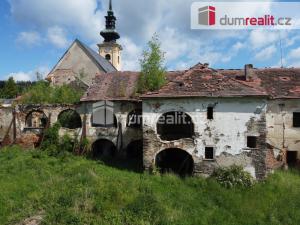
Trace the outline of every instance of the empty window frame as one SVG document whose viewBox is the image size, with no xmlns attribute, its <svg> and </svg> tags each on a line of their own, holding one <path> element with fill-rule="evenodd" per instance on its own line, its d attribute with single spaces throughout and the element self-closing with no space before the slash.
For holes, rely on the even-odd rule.
<svg viewBox="0 0 300 225">
<path fill-rule="evenodd" d="M 214 108 L 212 107 L 207 107 L 207 119 L 212 120 L 214 119 Z"/>
<path fill-rule="evenodd" d="M 247 147 L 250 148 L 257 148 L 257 137 L 253 136 L 248 136 L 247 139 Z"/>
<path fill-rule="evenodd" d="M 205 159 L 208 160 L 214 160 L 215 155 L 214 152 L 214 148 L 212 147 L 205 147 Z"/>
<path fill-rule="evenodd" d="M 300 127 L 300 112 L 294 112 L 293 115 L 293 127 Z"/>
</svg>

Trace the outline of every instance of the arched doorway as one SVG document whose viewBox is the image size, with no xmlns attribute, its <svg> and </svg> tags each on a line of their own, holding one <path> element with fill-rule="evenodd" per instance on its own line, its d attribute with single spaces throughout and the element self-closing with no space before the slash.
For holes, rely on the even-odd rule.
<svg viewBox="0 0 300 225">
<path fill-rule="evenodd" d="M 183 112 L 173 111 L 175 112 L 168 112 L 162 115 L 159 119 L 157 123 L 157 132 L 162 140 L 170 141 L 185 138 L 192 138 L 194 134 L 194 125 L 192 120 L 190 116 L 187 114 Z"/>
<path fill-rule="evenodd" d="M 115 156 L 116 152 L 116 147 L 111 141 L 104 139 L 100 139 L 96 141 L 95 141 L 92 146 L 92 158 L 97 159 L 108 158 L 112 158 Z"/>
<path fill-rule="evenodd" d="M 161 173 L 173 173 L 177 174 L 181 176 L 188 176 L 193 174 L 194 164 L 194 162 L 192 156 L 184 150 L 176 148 L 170 148 L 172 149 L 168 149 L 164 150 L 157 154 L 155 161 L 157 167 L 160 169 Z"/>
<path fill-rule="evenodd" d="M 46 127 L 48 120 L 48 119 L 44 112 L 42 111 L 31 111 L 31 112 L 27 114 L 25 121 L 25 128 L 26 128 L 42 129 Z"/>
<path fill-rule="evenodd" d="M 58 116 L 58 121 L 63 128 L 74 129 L 81 128 L 82 126 L 81 118 L 79 114 L 74 110 L 70 109 L 69 109 L 62 111 Z"/>
<path fill-rule="evenodd" d="M 126 154 L 128 159 L 131 159 L 142 160 L 143 156 L 143 140 L 135 140 L 128 144 L 127 148 L 126 149 Z"/>
</svg>

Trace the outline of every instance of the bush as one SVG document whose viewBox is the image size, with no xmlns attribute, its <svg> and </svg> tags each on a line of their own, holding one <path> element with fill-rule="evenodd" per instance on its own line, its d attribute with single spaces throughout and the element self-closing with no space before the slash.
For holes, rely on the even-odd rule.
<svg viewBox="0 0 300 225">
<path fill-rule="evenodd" d="M 253 186 L 254 182 L 252 177 L 251 174 L 243 170 L 244 169 L 240 166 L 233 165 L 233 166 L 226 168 L 219 168 L 215 170 L 212 176 L 216 179 L 218 183 L 227 188 L 238 187 L 249 187 Z"/>
<path fill-rule="evenodd" d="M 59 145 L 59 130 L 61 127 L 59 123 L 55 123 L 52 127 L 48 128 L 45 133 L 43 142 L 41 144 L 41 149 L 44 150 L 48 150 L 49 148 L 53 149 L 53 147 L 55 147 Z"/>
</svg>

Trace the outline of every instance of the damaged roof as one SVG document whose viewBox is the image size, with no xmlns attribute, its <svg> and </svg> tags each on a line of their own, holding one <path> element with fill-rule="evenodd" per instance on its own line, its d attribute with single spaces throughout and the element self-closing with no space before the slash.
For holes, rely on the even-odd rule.
<svg viewBox="0 0 300 225">
<path fill-rule="evenodd" d="M 197 64 L 197 65 L 186 71 L 181 75 L 177 77 L 169 82 L 157 92 L 150 92 L 142 96 L 144 98 L 163 98 L 186 97 L 233 97 L 256 96 L 267 96 L 267 93 L 261 88 L 257 87 L 253 87 L 242 81 L 230 76 L 226 76 L 216 70 L 207 67 L 207 65 Z"/>
<path fill-rule="evenodd" d="M 265 90 L 269 97 L 273 99 L 290 98 L 300 98 L 300 68 L 269 68 L 257 69 L 253 68 L 251 71 L 251 78 L 246 81 L 247 84 L 255 88 L 261 88 Z M 227 76 L 234 77 L 240 77 L 245 76 L 245 70 L 219 70 L 219 72 Z"/>
<path fill-rule="evenodd" d="M 139 74 L 138 72 L 121 72 L 115 71 L 117 72 L 105 73 L 97 74 L 88 90 L 85 94 L 81 99 L 81 101 L 88 101 L 109 100 L 137 100 L 139 96 L 136 96 L 136 88 L 138 80 Z"/>
<path fill-rule="evenodd" d="M 94 80 L 91 86 L 81 100 L 86 101 L 111 100 L 137 100 L 151 98 L 171 98 L 194 97 L 269 97 L 274 99 L 279 98 L 300 98 L 300 69 L 296 68 L 281 68 L 273 69 L 269 68 L 263 69 L 256 69 L 252 68 L 248 72 L 249 76 L 246 79 L 245 70 L 216 70 L 200 63 L 188 70 L 167 72 L 167 84 L 163 86 L 160 90 L 140 95 L 136 93 L 136 89 L 140 72 L 115 72 L 104 74 L 98 74 Z"/>
</svg>

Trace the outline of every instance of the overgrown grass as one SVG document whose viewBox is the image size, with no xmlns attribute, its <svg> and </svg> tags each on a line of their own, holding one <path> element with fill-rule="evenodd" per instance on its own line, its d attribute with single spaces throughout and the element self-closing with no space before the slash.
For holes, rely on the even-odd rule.
<svg viewBox="0 0 300 225">
<path fill-rule="evenodd" d="M 26 152 L 14 147 L 0 151 L 0 225 L 13 224 L 44 211 L 44 224 L 109 224 L 113 225 L 124 224 L 132 225 L 169 224 L 187 225 L 216 224 L 244 225 L 249 224 L 300 224 L 300 177 L 298 172 L 278 172 L 270 177 L 267 181 L 260 183 L 249 189 L 225 189 L 211 179 L 191 178 L 181 179 L 171 175 L 153 176 L 115 169 L 98 162 L 70 155 L 63 158 L 49 157 L 45 152 L 31 151 Z"/>
</svg>

